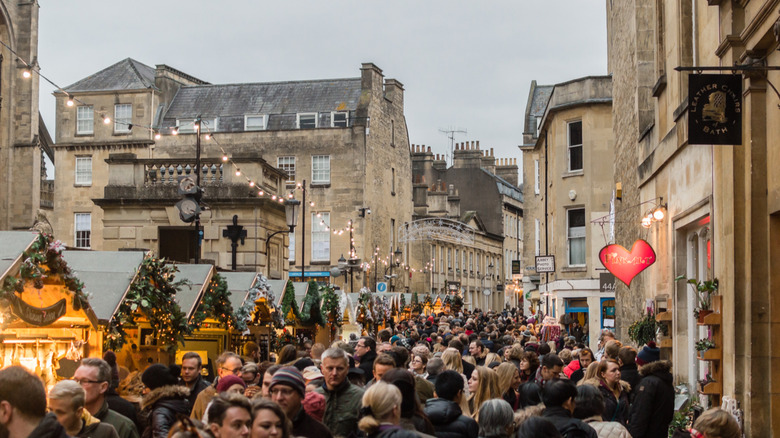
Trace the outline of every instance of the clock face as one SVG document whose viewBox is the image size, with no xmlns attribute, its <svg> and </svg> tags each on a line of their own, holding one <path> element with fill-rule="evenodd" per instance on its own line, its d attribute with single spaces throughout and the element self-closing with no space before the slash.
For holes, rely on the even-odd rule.
<svg viewBox="0 0 780 438">
<path fill-rule="evenodd" d="M 183 192 L 189 193 L 193 191 L 196 187 L 196 183 L 194 179 L 190 177 L 182 177 L 179 181 L 179 189 Z"/>
<path fill-rule="evenodd" d="M 198 208 L 198 204 L 194 200 L 190 199 L 185 199 L 181 201 L 180 206 L 181 212 L 186 215 L 195 214 Z"/>
</svg>

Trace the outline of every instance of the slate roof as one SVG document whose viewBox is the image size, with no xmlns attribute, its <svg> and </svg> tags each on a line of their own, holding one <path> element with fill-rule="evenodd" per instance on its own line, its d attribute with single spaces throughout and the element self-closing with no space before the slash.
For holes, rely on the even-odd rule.
<svg viewBox="0 0 780 438">
<path fill-rule="evenodd" d="M 0 282 L 9 274 L 9 270 L 21 259 L 22 253 L 28 249 L 37 238 L 37 232 L 21 231 L 0 231 Z"/>
<path fill-rule="evenodd" d="M 178 264 L 177 267 L 179 271 L 174 278 L 176 281 L 181 280 L 187 280 L 187 283 L 180 287 L 175 297 L 175 300 L 187 317 L 191 318 L 194 314 L 206 289 L 213 274 L 213 266 L 202 264 Z"/>
<path fill-rule="evenodd" d="M 125 59 L 64 88 L 68 92 L 109 91 L 115 91 L 137 89 L 145 89 L 154 87 L 155 69 L 142 63 L 130 58 Z"/>
<path fill-rule="evenodd" d="M 349 111 L 350 124 L 354 117 L 354 112 L 357 108 L 362 90 L 360 78 L 335 79 L 262 83 L 185 86 L 179 89 L 164 116 L 162 128 L 174 127 L 177 119 L 193 118 L 199 115 L 208 118 L 218 117 L 218 132 L 235 132 L 244 130 L 244 115 L 268 115 L 267 129 L 296 129 L 296 113 L 319 113 L 318 127 L 330 127 L 330 111 Z"/>
</svg>

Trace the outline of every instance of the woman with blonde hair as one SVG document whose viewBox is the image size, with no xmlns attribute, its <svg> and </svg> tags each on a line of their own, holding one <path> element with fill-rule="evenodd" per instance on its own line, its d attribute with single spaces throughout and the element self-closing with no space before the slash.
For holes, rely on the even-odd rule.
<svg viewBox="0 0 780 438">
<path fill-rule="evenodd" d="M 469 415 L 470 410 L 468 402 L 470 394 L 467 375 L 466 377 L 463 371 L 462 356 L 458 350 L 454 348 L 447 348 L 442 354 L 441 358 L 444 364 L 444 370 L 451 370 L 457 372 L 463 377 L 464 384 L 463 398 L 462 396 L 460 406 L 464 415 Z"/>
<path fill-rule="evenodd" d="M 595 362 L 590 363 L 585 371 L 584 376 L 577 384 L 578 386 L 586 383 L 586 381 L 592 380 L 597 378 L 597 373 L 599 366 L 599 362 L 593 361 Z"/>
<path fill-rule="evenodd" d="M 469 399 L 469 410 L 473 418 L 478 422 L 479 410 L 482 404 L 488 400 L 501 397 L 500 391 L 498 385 L 498 379 L 497 375 L 492 369 L 482 366 L 477 366 L 473 372 L 468 382 L 468 386 L 471 396 Z"/>
<path fill-rule="evenodd" d="M 358 428 L 364 432 L 370 438 L 418 438 L 418 434 L 403 429 L 400 425 L 402 397 L 400 390 L 395 386 L 383 381 L 377 381 L 363 395 L 360 413 L 362 417 L 358 423 Z"/>
<path fill-rule="evenodd" d="M 518 368 L 510 362 L 504 362 L 494 369 L 498 378 L 498 386 L 502 397 L 515 411 L 519 406 L 519 399 L 517 394 L 517 390 L 520 384 L 520 374 Z"/>
<path fill-rule="evenodd" d="M 484 361 L 485 366 L 489 366 L 491 364 L 495 362 L 501 363 L 502 362 L 502 358 L 498 354 L 490 352 L 486 354 L 485 359 L 485 363 Z"/>
<path fill-rule="evenodd" d="M 607 422 L 612 421 L 618 422 L 624 426 L 627 424 L 629 409 L 629 402 L 628 393 L 630 390 L 630 386 L 627 382 L 620 380 L 620 375 L 619 364 L 614 360 L 608 358 L 597 363 L 596 377 L 592 379 L 584 379 L 585 384 L 591 384 L 599 389 L 604 399 L 605 408 L 602 415 L 602 419 Z"/>
</svg>

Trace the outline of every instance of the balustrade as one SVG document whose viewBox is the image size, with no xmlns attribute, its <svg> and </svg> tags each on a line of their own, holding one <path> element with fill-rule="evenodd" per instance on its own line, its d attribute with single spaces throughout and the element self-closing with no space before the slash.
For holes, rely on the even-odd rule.
<svg viewBox="0 0 780 438">
<path fill-rule="evenodd" d="M 188 160 L 169 160 L 155 160 L 144 163 L 144 183 L 147 185 L 173 185 L 178 184 L 178 176 L 196 176 L 196 169 L 194 161 Z M 223 181 L 223 176 L 224 164 L 219 161 L 211 161 L 203 160 L 201 163 L 201 186 L 221 184 Z"/>
</svg>

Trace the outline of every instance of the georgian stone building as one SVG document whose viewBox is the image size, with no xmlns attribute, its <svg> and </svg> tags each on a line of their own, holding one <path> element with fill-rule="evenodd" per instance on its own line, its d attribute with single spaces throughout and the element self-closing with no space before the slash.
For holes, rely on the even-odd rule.
<svg viewBox="0 0 780 438">
<path fill-rule="evenodd" d="M 513 160 L 494 158 L 492 150 L 480 150 L 478 142 L 457 144 L 453 154 L 453 165 L 448 168 L 443 157 L 433 154 L 430 148 L 417 145 L 412 146 L 412 158 L 414 181 L 414 221 L 422 227 L 435 227 L 439 218 L 453 221 L 444 223 L 469 228 L 468 233 L 471 237 L 455 238 L 458 233 L 448 236 L 433 229 L 418 233 L 416 241 L 406 242 L 405 247 L 412 256 L 411 267 L 420 267 L 421 272 L 414 272 L 409 278 L 412 291 L 431 291 L 435 293 L 452 293 L 459 290 L 469 307 L 498 310 L 507 306 L 518 307 L 523 295 L 511 272 L 511 260 L 517 259 L 522 251 L 521 225 L 523 210 L 522 192 L 517 186 L 519 169 Z"/>
<path fill-rule="evenodd" d="M 777 85 L 780 73 L 759 68 L 780 65 L 778 34 L 780 1 L 685 2 L 637 0 L 607 3 L 609 70 L 613 78 L 613 119 L 615 135 L 615 183 L 622 183 L 623 196 L 616 208 L 624 211 L 623 220 L 616 223 L 616 241 L 625 245 L 643 236 L 655 249 L 658 260 L 632 283 L 630 289 L 620 286 L 617 291 L 619 337 L 626 339 L 626 328 L 644 312 L 647 299 L 670 312 L 670 339 L 665 340 L 661 355 L 672 360 L 676 383 L 683 383 L 706 404 L 719 405 L 723 397 L 736 399 L 747 436 L 776 437 L 780 428 L 780 388 L 772 377 L 780 350 L 775 347 L 780 336 L 780 304 L 776 291 L 780 278 L 780 270 L 773 268 L 780 254 L 780 182 L 776 170 L 780 163 Z M 742 75 L 742 137 L 740 145 L 701 145 L 689 143 L 689 73 L 674 70 L 678 67 L 726 67 L 725 71 L 707 72 Z M 674 280 L 681 275 L 703 281 L 719 279 L 717 315 L 699 325 L 693 314 L 698 301 L 694 291 L 683 281 Z M 646 203 L 662 199 L 667 218 L 646 229 L 640 225 Z M 715 340 L 716 346 L 704 361 L 698 358 L 693 345 L 703 337 Z M 734 65 L 751 65 L 754 71 L 732 69 Z"/>
<path fill-rule="evenodd" d="M 37 228 L 51 233 L 52 184 L 50 180 L 46 180 L 46 169 L 44 163 L 44 154 L 53 160 L 52 141 L 39 113 L 39 75 L 33 72 L 28 78 L 23 73 L 38 70 L 38 24 L 39 4 L 33 0 L 17 1 L 0 1 L 0 38 L 3 42 L 0 52 L 0 121 L 0 167 L 3 177 L 3 188 L 0 193 L 0 229 L 4 230 Z"/>
<path fill-rule="evenodd" d="M 175 182 L 179 175 L 194 175 L 197 137 L 194 120 L 202 119 L 200 137 L 205 210 L 201 215 L 203 234 L 202 257 L 226 269 L 232 262 L 231 240 L 223 234 L 235 217 L 247 234 L 236 255 L 238 269 L 262 272 L 273 278 L 300 278 L 302 263 L 305 267 L 305 277 L 326 281 L 341 255 L 350 256 L 349 234 L 339 233 L 352 224 L 355 256 L 367 261 L 377 248 L 387 254 L 396 245 L 396 228 L 411 217 L 411 165 L 403 106 L 403 87 L 400 82 L 384 78 L 381 69 L 370 63 L 363 65 L 359 77 L 327 80 L 213 85 L 162 64 L 153 69 L 129 58 L 64 89 L 67 94 L 57 93 L 57 203 L 63 219 L 58 225 L 58 238 L 73 246 L 107 249 L 126 247 L 149 248 L 184 262 L 194 258 L 194 227 L 179 220 Z M 278 199 L 293 196 L 301 202 L 306 191 L 294 233 L 278 232 L 286 230 L 285 209 Z M 68 94 L 79 99 L 74 107 L 67 106 Z M 111 124 L 101 123 L 103 114 L 111 118 Z"/>
<path fill-rule="evenodd" d="M 569 321 L 576 321 L 583 326 L 588 326 L 591 346 L 595 346 L 601 329 L 614 327 L 615 295 L 600 291 L 600 274 L 605 272 L 598 258 L 599 250 L 609 243 L 609 227 L 597 221 L 610 215 L 613 167 L 612 160 L 614 143 L 612 131 L 611 97 L 612 87 L 610 76 L 599 76 L 578 79 L 550 86 L 539 86 L 532 81 L 526 113 L 523 145 L 525 217 L 524 232 L 526 245 L 524 255 L 524 285 L 541 311 L 557 318 L 566 315 Z M 535 256 L 555 255 L 555 272 L 541 275 L 535 271 Z"/>
</svg>

